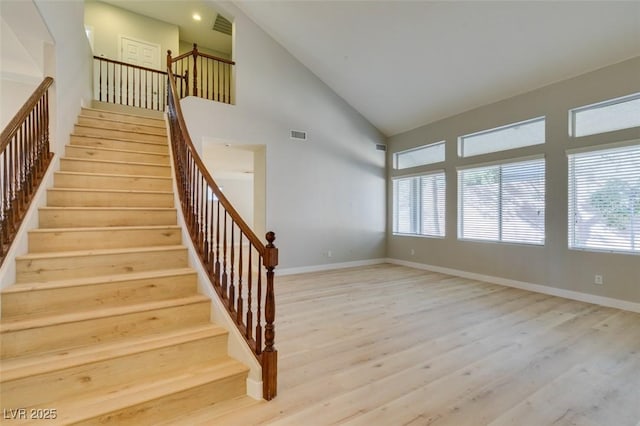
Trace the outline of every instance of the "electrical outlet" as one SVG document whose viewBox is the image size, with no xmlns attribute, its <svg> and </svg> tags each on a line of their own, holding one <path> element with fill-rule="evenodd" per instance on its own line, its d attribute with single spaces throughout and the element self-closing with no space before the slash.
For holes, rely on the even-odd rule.
<svg viewBox="0 0 640 426">
<path fill-rule="evenodd" d="M 332 251 L 330 250 L 328 251 L 327 252 L 327 257 L 331 258 L 332 256 Z"/>
<path fill-rule="evenodd" d="M 603 285 L 603 276 L 601 275 L 594 275 L 594 284 L 599 285 Z"/>
<path fill-rule="evenodd" d="M 411 256 L 415 255 L 415 250 L 413 249 L 410 250 L 410 255 L 413 255 Z"/>
</svg>

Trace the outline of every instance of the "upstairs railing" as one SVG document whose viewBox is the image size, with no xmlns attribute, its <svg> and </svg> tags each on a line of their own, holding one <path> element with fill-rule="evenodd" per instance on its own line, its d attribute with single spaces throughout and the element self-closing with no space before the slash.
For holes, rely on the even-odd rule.
<svg viewBox="0 0 640 426">
<path fill-rule="evenodd" d="M 170 66 L 174 75 L 183 77 L 183 81 L 177 82 L 177 87 L 184 96 L 190 95 L 229 104 L 233 103 L 232 94 L 232 86 L 233 68 L 236 62 L 203 53 L 198 51 L 197 44 L 194 43 L 192 52 L 187 52 L 174 58 L 171 57 L 171 51 L 168 51 L 168 66 Z"/>
<path fill-rule="evenodd" d="M 122 62 L 102 57 L 94 56 L 94 99 L 104 102 L 136 107 L 160 111 L 165 111 L 167 95 L 166 72 Z"/>
<path fill-rule="evenodd" d="M 51 77 L 46 77 L 1 133 L 0 141 L 0 265 L 4 261 L 7 252 L 15 236 L 32 200 L 53 157 L 49 145 L 49 116 L 48 89 L 54 81 Z"/>
<path fill-rule="evenodd" d="M 275 331 L 274 326 L 275 313 L 274 270 L 278 262 L 278 250 L 274 245 L 275 235 L 272 231 L 266 234 L 267 244 L 263 244 L 228 201 L 207 170 L 196 151 L 188 133 L 179 102 L 179 91 L 170 65 L 168 71 L 168 114 L 177 185 L 185 220 L 193 242 L 212 285 L 238 329 L 262 366 L 263 396 L 268 401 L 277 395 L 277 352 L 274 346 Z"/>
</svg>

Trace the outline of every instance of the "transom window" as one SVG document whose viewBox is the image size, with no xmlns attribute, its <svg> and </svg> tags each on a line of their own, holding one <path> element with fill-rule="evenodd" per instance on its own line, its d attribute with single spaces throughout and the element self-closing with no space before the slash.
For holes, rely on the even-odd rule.
<svg viewBox="0 0 640 426">
<path fill-rule="evenodd" d="M 403 169 L 441 162 L 445 161 L 445 141 L 442 141 L 435 143 L 395 153 L 394 156 L 394 169 Z"/>
<path fill-rule="evenodd" d="M 545 117 L 537 118 L 512 124 L 459 137 L 458 142 L 458 155 L 461 157 L 469 157 L 489 153 L 501 151 L 545 143 Z"/>
<path fill-rule="evenodd" d="M 615 99 L 570 110 L 570 135 L 577 137 L 596 134 L 606 132 L 640 126 L 640 93 L 635 94 Z"/>
</svg>

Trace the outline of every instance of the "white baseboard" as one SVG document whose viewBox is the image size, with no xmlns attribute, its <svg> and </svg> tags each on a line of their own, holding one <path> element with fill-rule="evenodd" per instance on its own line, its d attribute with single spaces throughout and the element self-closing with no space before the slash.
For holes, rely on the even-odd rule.
<svg viewBox="0 0 640 426">
<path fill-rule="evenodd" d="M 633 302 L 601 296 L 530 283 L 464 271 L 397 259 L 389 258 L 385 260 L 389 263 L 461 277 L 526 290 L 594 304 L 640 313 L 640 303 Z"/>
<path fill-rule="evenodd" d="M 256 379 L 247 378 L 246 383 L 247 395 L 256 400 L 263 400 L 263 382 L 255 380 Z"/>
<path fill-rule="evenodd" d="M 375 265 L 385 263 L 389 260 L 383 258 L 373 259 L 338 263 L 333 263 L 318 265 L 299 267 L 275 269 L 276 276 L 281 276 L 306 273 L 314 272 L 318 272 L 355 267 Z"/>
</svg>

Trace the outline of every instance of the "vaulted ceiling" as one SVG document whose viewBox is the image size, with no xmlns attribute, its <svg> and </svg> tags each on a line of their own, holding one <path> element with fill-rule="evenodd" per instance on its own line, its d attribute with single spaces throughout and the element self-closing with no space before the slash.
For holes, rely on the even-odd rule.
<svg viewBox="0 0 640 426">
<path fill-rule="evenodd" d="M 260 26 L 387 136 L 393 135 L 439 119 L 640 55 L 640 1 L 623 2 L 609 1 L 404 1 L 240 1 L 234 2 Z"/>
<path fill-rule="evenodd" d="M 389 136 L 465 111 L 640 55 L 640 1 L 457 1 L 370 0 L 312 1 L 239 0 L 233 2 L 254 21 L 383 133 Z M 178 24 L 184 39 L 200 37 L 198 28 L 211 36 L 210 25 L 216 12 L 210 9 L 217 2 L 208 0 L 104 0 L 145 15 Z M 190 16 L 196 10 L 203 11 L 203 22 L 195 23 Z"/>
</svg>

